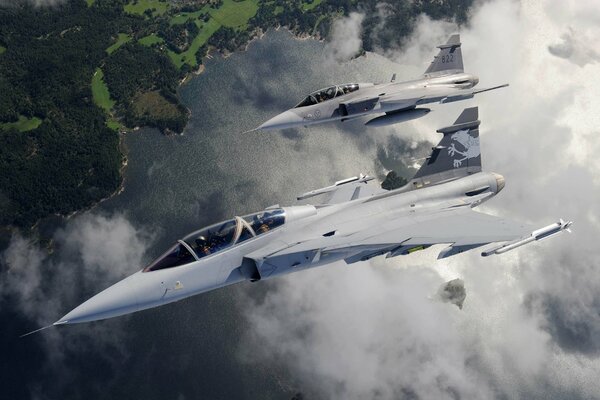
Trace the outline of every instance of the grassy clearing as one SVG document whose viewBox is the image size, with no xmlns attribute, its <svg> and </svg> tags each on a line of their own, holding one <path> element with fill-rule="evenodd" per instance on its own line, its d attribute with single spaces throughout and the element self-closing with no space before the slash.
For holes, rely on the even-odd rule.
<svg viewBox="0 0 600 400">
<path fill-rule="evenodd" d="M 282 13 L 284 10 L 283 6 L 276 6 L 273 13 L 274 15 L 278 15 Z"/>
<path fill-rule="evenodd" d="M 107 128 L 108 126 L 111 130 L 118 131 L 122 131 L 127 129 L 119 122 L 111 117 L 106 122 Z"/>
<path fill-rule="evenodd" d="M 134 98 L 133 107 L 135 114 L 139 117 L 149 116 L 154 119 L 162 119 L 177 118 L 180 114 L 177 106 L 163 97 L 158 90 L 139 94 Z"/>
<path fill-rule="evenodd" d="M 0 54 L 2 54 L 6 51 L 6 47 L 0 46 Z"/>
<path fill-rule="evenodd" d="M 208 8 L 210 15 L 222 25 L 231 28 L 244 28 L 248 20 L 254 16 L 255 16 L 258 9 L 258 0 L 247 0 L 243 1 L 223 0 L 222 6 L 217 9 Z"/>
<path fill-rule="evenodd" d="M 139 43 L 145 46 L 151 46 L 155 44 L 163 43 L 164 39 L 154 33 L 139 39 L 138 42 Z"/>
<path fill-rule="evenodd" d="M 97 67 L 92 79 L 92 90 L 93 100 L 95 104 L 103 109 L 107 114 L 107 118 L 106 125 L 111 129 L 115 131 L 120 131 L 125 129 L 123 125 L 119 122 L 111 115 L 111 111 L 116 102 L 110 98 L 110 94 L 108 88 L 103 80 L 104 75 L 101 69 Z"/>
<path fill-rule="evenodd" d="M 184 12 L 176 15 L 172 17 L 169 21 L 170 25 L 177 25 L 186 23 L 188 20 L 197 18 L 206 13 L 204 9 L 207 7 L 204 7 L 204 8 L 198 11 L 194 12 Z"/>
<path fill-rule="evenodd" d="M 242 1 L 228 0 L 223 0 L 222 6 L 216 9 L 205 6 L 201 10 L 191 13 L 182 13 L 173 17 L 170 21 L 171 24 L 182 24 L 190 20 L 195 18 L 195 22 L 199 29 L 199 32 L 190 45 L 187 51 L 181 53 L 177 53 L 169 50 L 168 54 L 173 63 L 179 68 L 186 64 L 192 67 L 197 66 L 196 53 L 221 26 L 244 29 L 249 19 L 255 15 L 259 7 L 258 0 L 246 0 Z M 202 21 L 201 16 L 208 12 L 211 17 L 207 22 Z"/>
<path fill-rule="evenodd" d="M 130 41 L 132 38 L 129 34 L 120 33 L 119 32 L 117 42 L 112 45 L 106 49 L 107 54 L 111 54 L 124 44 Z"/>
<path fill-rule="evenodd" d="M 137 2 L 134 0 L 134 1 L 124 6 L 124 11 L 131 14 L 144 15 L 145 10 L 151 10 L 153 16 L 161 15 L 165 13 L 169 5 L 168 3 L 160 0 L 137 0 Z"/>
<path fill-rule="evenodd" d="M 91 85 L 92 89 L 93 100 L 95 104 L 103 109 L 109 114 L 115 103 L 115 101 L 110 98 L 110 94 L 108 88 L 103 80 L 103 73 L 101 69 L 97 68 L 93 76 Z"/>
<path fill-rule="evenodd" d="M 86 0 L 86 2 L 88 6 L 89 7 L 90 7 L 94 4 L 95 0 Z"/>
<path fill-rule="evenodd" d="M 167 52 L 169 56 L 175 65 L 180 68 L 185 64 L 195 67 L 197 65 L 196 54 L 201 47 L 206 43 L 212 34 L 218 30 L 221 26 L 218 22 L 211 18 L 208 22 L 203 22 L 195 21 L 200 30 L 199 34 L 195 37 L 188 50 L 182 53 L 176 53 L 172 51 Z"/>
<path fill-rule="evenodd" d="M 19 115 L 17 122 L 0 123 L 0 128 L 7 129 L 14 128 L 21 132 L 29 131 L 37 128 L 42 122 L 42 120 L 36 117 L 28 118 L 22 115 Z"/>
<path fill-rule="evenodd" d="M 312 0 L 312 2 L 304 2 L 302 5 L 302 9 L 305 11 L 309 11 L 313 9 L 323 2 L 323 0 Z"/>
</svg>

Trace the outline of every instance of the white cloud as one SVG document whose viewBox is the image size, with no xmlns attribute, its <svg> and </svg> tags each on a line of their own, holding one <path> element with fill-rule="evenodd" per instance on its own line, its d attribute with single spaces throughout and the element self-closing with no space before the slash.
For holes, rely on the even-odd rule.
<svg viewBox="0 0 600 400">
<path fill-rule="evenodd" d="M 346 17 L 337 19 L 333 22 L 332 29 L 329 40 L 325 48 L 326 52 L 331 59 L 338 62 L 345 61 L 356 55 L 360 51 L 362 44 L 361 33 L 362 35 L 362 22 L 365 16 L 363 13 L 352 12 Z"/>
<path fill-rule="evenodd" d="M 600 123 L 600 64 L 556 57 L 548 49 L 565 38 L 565 28 L 575 24 L 584 37 L 599 37 L 599 14 L 593 2 L 547 0 L 523 1 L 494 0 L 476 5 L 468 26 L 460 29 L 466 71 L 480 75 L 482 87 L 509 82 L 510 88 L 481 95 L 473 101 L 435 107 L 435 112 L 413 124 L 428 139 L 436 137 L 430 133 L 454 120 L 463 107 L 479 105 L 484 169 L 501 173 L 508 179 L 506 189 L 484 209 L 542 226 L 559 217 L 575 219 L 574 233 L 529 246 L 501 257 L 482 259 L 476 251 L 436 263 L 435 257 L 439 248 L 391 261 L 377 260 L 369 264 L 332 266 L 280 279 L 264 300 L 254 302 L 247 317 L 252 327 L 246 347 L 258 352 L 259 360 L 277 361 L 291 370 L 307 391 L 325 398 L 593 398 L 600 392 L 600 384 L 595 377 L 600 371 L 600 316 L 600 277 L 595 270 L 600 263 L 600 251 L 596 243 L 600 233 L 598 200 L 600 193 L 599 129 Z M 415 32 L 403 50 L 385 54 L 404 66 L 398 77 L 410 78 L 423 71 L 431 60 L 433 47 L 458 30 L 455 24 L 420 18 Z M 444 281 L 458 277 L 464 280 L 467 294 L 463 310 L 428 299 Z M 398 126 L 394 131 L 403 134 L 407 127 Z"/>
<path fill-rule="evenodd" d="M 589 63 L 599 62 L 600 58 L 600 53 L 592 46 L 597 45 L 596 42 L 587 38 L 582 38 L 576 31 L 571 28 L 569 28 L 567 32 L 561 36 L 561 42 L 548 46 L 550 53 L 561 58 L 567 59 L 579 66 L 582 67 Z"/>
<path fill-rule="evenodd" d="M 21 5 L 25 4 L 29 4 L 38 7 L 51 7 L 65 2 L 65 0 L 0 0 L 0 7 L 12 7 Z"/>
<path fill-rule="evenodd" d="M 73 219 L 65 227 L 54 234 L 53 241 L 54 254 L 49 255 L 45 249 L 18 234 L 13 235 L 8 248 L 0 256 L 0 262 L 6 269 L 0 284 L 0 305 L 10 302 L 12 308 L 31 320 L 33 329 L 51 324 L 92 295 L 141 267 L 144 254 L 153 237 L 144 229 L 134 227 L 125 216 L 118 214 L 110 216 L 94 214 L 84 214 Z M 80 351 L 93 341 L 99 350 L 109 348 L 113 351 L 103 354 L 125 354 L 120 338 L 123 332 L 115 328 L 120 322 L 110 324 L 87 324 L 82 329 L 64 328 L 54 328 L 35 334 L 44 341 L 49 361 L 48 367 L 56 366 L 67 351 Z"/>
</svg>

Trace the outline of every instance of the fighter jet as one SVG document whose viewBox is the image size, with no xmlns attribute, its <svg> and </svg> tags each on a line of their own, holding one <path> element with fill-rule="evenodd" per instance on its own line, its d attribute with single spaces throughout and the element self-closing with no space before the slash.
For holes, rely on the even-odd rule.
<svg viewBox="0 0 600 400">
<path fill-rule="evenodd" d="M 351 264 L 382 255 L 389 257 L 404 256 L 437 244 L 448 245 L 439 252 L 438 260 L 493 243 L 501 243 L 483 251 L 482 256 L 501 254 L 520 246 L 547 238 L 569 228 L 572 222 L 560 221 L 536 230 L 521 222 L 477 212 L 474 208 L 496 196 L 505 187 L 505 180 L 501 175 L 483 171 L 481 162 L 478 111 L 476 107 L 464 110 L 454 124 L 438 130 L 443 136 L 413 178 L 403 188 L 387 191 L 374 184 L 371 177 L 363 175 L 339 181 L 330 186 L 304 193 L 297 198 L 312 204 L 299 204 L 289 207 L 271 206 L 259 212 L 230 219 L 198 230 L 176 241 L 166 252 L 139 271 L 103 291 L 77 307 L 53 325 L 73 324 L 105 319 L 159 306 L 244 281 L 257 282 L 339 261 Z"/>
<path fill-rule="evenodd" d="M 460 37 L 457 33 L 450 37 L 446 44 L 438 46 L 439 51 L 423 75 L 414 81 L 395 82 L 395 73 L 389 83 L 382 84 L 366 83 L 350 83 L 332 86 L 318 90 L 310 94 L 294 107 L 272 118 L 253 130 L 272 130 L 317 124 L 335 121 L 346 121 L 367 115 L 382 114 L 366 122 L 367 126 L 382 126 L 406 121 L 422 117 L 429 113 L 431 109 L 418 106 L 434 103 L 448 103 L 473 98 L 475 94 L 509 86 L 505 84 L 489 88 L 474 89 L 480 80 L 475 75 L 464 73 Z"/>
</svg>

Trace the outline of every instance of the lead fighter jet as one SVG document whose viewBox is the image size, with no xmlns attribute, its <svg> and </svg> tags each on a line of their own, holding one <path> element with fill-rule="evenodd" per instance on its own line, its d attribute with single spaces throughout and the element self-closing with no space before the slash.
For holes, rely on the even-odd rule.
<svg viewBox="0 0 600 400">
<path fill-rule="evenodd" d="M 361 83 L 352 83 L 332 86 L 313 92 L 293 108 L 277 115 L 254 130 L 269 130 L 311 125 L 334 121 L 344 121 L 372 114 L 383 114 L 368 121 L 367 126 L 382 126 L 407 121 L 421 117 L 429 113 L 431 109 L 418 107 L 425 104 L 453 102 L 473 98 L 475 94 L 508 86 L 508 84 L 488 88 L 474 89 L 480 80 L 475 75 L 464 73 L 460 37 L 457 33 L 450 37 L 446 44 L 438 46 L 439 52 L 425 72 L 419 79 L 403 82 L 395 82 L 395 73 L 390 82 L 385 84 Z"/>
<path fill-rule="evenodd" d="M 496 242 L 503 242 L 482 252 L 483 256 L 500 254 L 531 242 L 547 238 L 569 228 L 571 222 L 560 221 L 535 231 L 522 223 L 474 211 L 475 207 L 497 195 L 504 188 L 505 180 L 501 175 L 482 171 L 481 164 L 478 111 L 476 107 L 464 110 L 453 125 L 437 130 L 444 136 L 413 178 L 403 188 L 387 191 L 369 182 L 372 178 L 363 175 L 337 182 L 333 185 L 303 194 L 298 199 L 317 200 L 312 204 L 287 207 L 274 206 L 257 213 L 234 218 L 196 231 L 177 241 L 162 255 L 138 272 L 124 279 L 88 300 L 61 318 L 54 325 L 71 324 L 105 319 L 163 305 L 201 293 L 244 281 L 259 281 L 340 261 L 351 264 L 381 255 L 392 257 L 404 255 L 438 244 L 448 244 L 438 255 L 439 259 Z"/>
</svg>

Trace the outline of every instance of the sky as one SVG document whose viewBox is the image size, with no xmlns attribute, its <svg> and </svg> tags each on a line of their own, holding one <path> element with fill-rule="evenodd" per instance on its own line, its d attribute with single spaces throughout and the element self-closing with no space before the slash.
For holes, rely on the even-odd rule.
<svg viewBox="0 0 600 400">
<path fill-rule="evenodd" d="M 526 1 L 494 0 L 475 4 L 467 27 L 420 17 L 413 35 L 398 48 L 375 51 L 398 64 L 397 80 L 414 78 L 424 71 L 432 56 L 432 47 L 458 31 L 461 35 L 465 70 L 479 75 L 481 88 L 510 82 L 509 88 L 483 94 L 471 101 L 436 107 L 427 117 L 399 126 L 381 128 L 381 140 L 354 140 L 356 149 L 336 172 L 355 176 L 351 158 L 358 152 L 375 153 L 374 147 L 387 143 L 387 153 L 401 149 L 407 155 L 406 143 L 421 150 L 423 141 L 437 142 L 436 129 L 452 122 L 463 107 L 479 105 L 483 169 L 503 174 L 507 182 L 504 191 L 480 210 L 524 221 L 538 228 L 561 218 L 574 220 L 573 232 L 496 257 L 481 258 L 477 250 L 437 262 L 439 246 L 405 257 L 348 265 L 338 264 L 265 282 L 267 290 L 257 297 L 251 286 L 243 286 L 239 307 L 246 308 L 246 331 L 240 339 L 239 358 L 251 368 L 268 362 L 289 371 L 300 383 L 307 398 L 355 399 L 440 398 L 597 398 L 600 391 L 600 283 L 598 250 L 600 181 L 599 141 L 600 77 L 600 8 L 592 1 Z M 17 235 L 0 258 L 9 268 L 0 281 L 0 305 L 13 304 L 37 327 L 48 323 L 47 314 L 59 315 L 78 300 L 134 271 L 157 237 L 156 227 L 134 225 L 125 214 L 86 213 L 72 220 L 54 235 L 55 255 L 49 258 L 39 244 Z M 96 324 L 83 331 L 49 330 L 40 338 L 47 343 L 49 367 L 59 365 L 62 350 L 75 351 L 93 343 L 111 354 L 125 354 L 118 323 Z M 335 23 L 328 45 L 331 63 L 344 63 L 360 49 L 362 13 L 355 13 Z M 454 278 L 463 279 L 467 294 L 462 310 L 437 298 L 439 287 Z M 389 169 L 391 154 L 379 154 L 379 162 Z M 385 7 L 381 7 L 381 24 L 385 24 Z"/>
<path fill-rule="evenodd" d="M 465 70 L 479 75 L 481 88 L 509 82 L 511 87 L 482 95 L 459 106 L 479 105 L 483 169 L 503 174 L 507 181 L 505 190 L 480 210 L 525 221 L 539 228 L 562 218 L 575 220 L 574 233 L 527 246 L 499 257 L 482 258 L 477 251 L 436 262 L 440 246 L 400 259 L 374 261 L 350 266 L 341 264 L 283 278 L 264 298 L 255 300 L 248 319 L 253 327 L 248 338 L 261 347 L 263 359 L 293 369 L 316 394 L 330 399 L 397 398 L 596 398 L 600 392 L 600 308 L 600 275 L 597 271 L 600 255 L 596 244 L 599 232 L 600 165 L 598 161 L 600 66 L 599 59 L 600 9 L 593 1 L 513 1 L 498 0 L 476 4 L 467 27 L 421 17 L 413 35 L 399 49 L 380 52 L 399 64 L 398 79 L 408 79 L 421 72 L 431 59 L 432 44 L 444 43 L 450 33 L 461 33 Z M 386 128 L 404 140 L 439 140 L 434 130 L 457 118 L 456 107 L 436 107 L 430 115 L 413 123 L 413 129 Z M 334 34 L 330 46 L 340 45 L 336 54 L 352 55 L 360 46 L 349 47 L 360 35 L 360 16 L 351 16 L 335 25 L 343 35 Z M 467 295 L 463 310 L 434 299 L 440 284 L 454 278 L 464 279 Z M 352 34 L 356 37 L 346 41 L 337 38 Z"/>
</svg>

